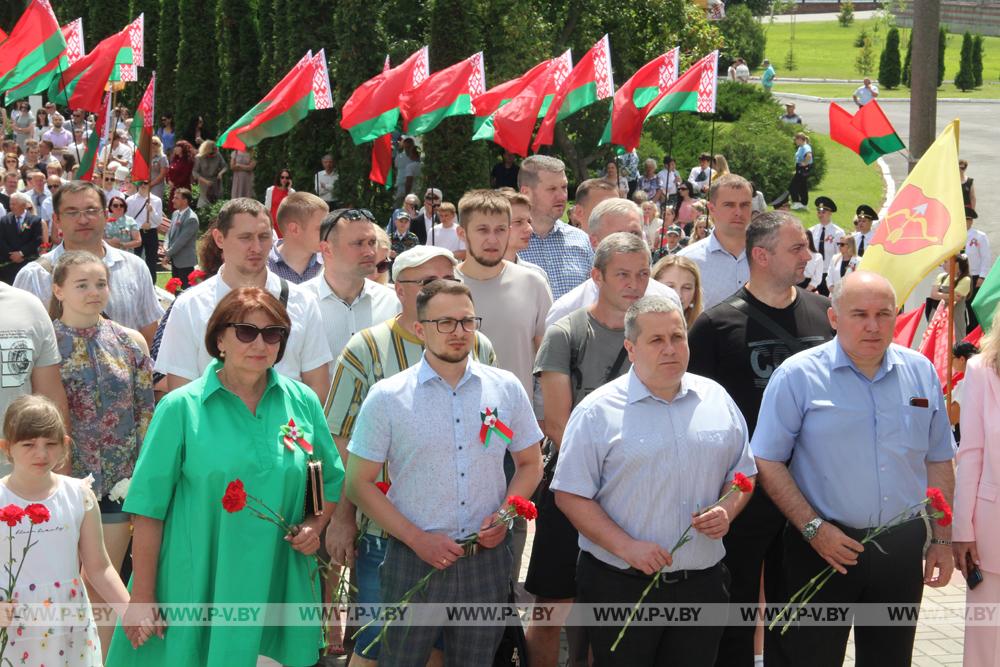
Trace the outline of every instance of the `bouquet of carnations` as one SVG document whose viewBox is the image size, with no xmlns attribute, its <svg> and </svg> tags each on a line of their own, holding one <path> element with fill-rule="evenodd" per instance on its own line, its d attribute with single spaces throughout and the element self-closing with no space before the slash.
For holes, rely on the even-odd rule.
<svg viewBox="0 0 1000 667">
<path fill-rule="evenodd" d="M 45 506 L 39 503 L 33 503 L 23 507 L 11 504 L 0 509 L 0 523 L 8 524 L 8 559 L 4 567 L 7 573 L 7 585 L 0 590 L 0 602 L 4 606 L 13 605 L 15 600 L 14 592 L 29 550 L 38 542 L 32 542 L 33 529 L 35 525 L 45 523 L 50 520 L 50 512 Z M 19 560 L 15 559 L 13 550 L 14 536 L 14 528 L 20 524 L 26 517 L 29 522 L 27 538 Z M 0 664 L 4 663 L 11 664 L 10 660 L 4 656 L 9 640 L 7 626 L 14 612 L 12 607 L 3 611 L 5 618 L 0 629 Z"/>
</svg>

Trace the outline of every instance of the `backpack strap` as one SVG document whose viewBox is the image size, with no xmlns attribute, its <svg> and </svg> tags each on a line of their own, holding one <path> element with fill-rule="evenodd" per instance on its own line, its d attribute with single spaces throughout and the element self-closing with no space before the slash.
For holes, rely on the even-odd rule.
<svg viewBox="0 0 1000 667">
<path fill-rule="evenodd" d="M 589 335 L 589 310 L 585 307 L 572 312 L 568 317 L 570 350 L 570 375 L 575 396 L 582 389 L 583 383 L 582 373 L 579 366 L 584 356 Z"/>
<path fill-rule="evenodd" d="M 743 299 L 738 294 L 734 294 L 725 300 L 725 302 L 749 318 L 755 321 L 781 340 L 788 348 L 792 354 L 802 351 L 809 348 L 802 341 L 794 337 L 786 330 L 760 309 Z"/>
<path fill-rule="evenodd" d="M 289 296 L 290 289 L 287 281 L 283 278 L 279 278 L 280 280 L 280 290 L 279 299 L 283 306 L 287 308 Z"/>
</svg>

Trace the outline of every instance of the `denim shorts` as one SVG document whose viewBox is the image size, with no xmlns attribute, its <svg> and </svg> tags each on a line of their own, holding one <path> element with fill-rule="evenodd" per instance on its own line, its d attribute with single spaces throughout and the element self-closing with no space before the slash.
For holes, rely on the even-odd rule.
<svg viewBox="0 0 1000 667">
<path fill-rule="evenodd" d="M 110 500 L 107 496 L 102 496 L 99 500 L 99 505 L 102 516 L 102 523 L 107 524 L 127 523 L 130 519 L 131 515 L 122 511 L 123 503 Z"/>
</svg>

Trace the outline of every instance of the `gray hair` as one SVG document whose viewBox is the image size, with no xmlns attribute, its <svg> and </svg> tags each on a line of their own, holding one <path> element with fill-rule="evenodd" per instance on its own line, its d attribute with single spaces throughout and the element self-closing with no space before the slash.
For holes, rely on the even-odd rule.
<svg viewBox="0 0 1000 667">
<path fill-rule="evenodd" d="M 794 225 L 801 229 L 803 228 L 801 221 L 796 217 L 785 211 L 764 212 L 751 221 L 746 230 L 746 257 L 752 264 L 752 248 L 760 247 L 770 252 L 774 252 L 778 235 L 782 227 L 789 225 Z"/>
<path fill-rule="evenodd" d="M 638 220 L 642 221 L 642 211 L 639 205 L 632 201 L 619 197 L 615 197 L 601 202 L 594 207 L 588 219 L 588 230 L 590 234 L 596 236 L 605 217 L 612 216 L 625 216 L 631 214 L 637 216 Z"/>
<path fill-rule="evenodd" d="M 684 322 L 684 314 L 679 304 L 673 300 L 659 295 L 643 296 L 632 304 L 626 313 L 624 322 L 625 338 L 635 344 L 641 332 L 638 322 L 638 317 L 643 314 L 652 313 L 668 313 L 677 312 Z"/>
<path fill-rule="evenodd" d="M 845 279 L 838 281 L 831 291 L 830 298 L 832 308 L 839 316 L 840 312 L 840 306 L 847 283 L 847 278 L 845 275 Z M 891 282 L 880 275 L 870 271 L 859 270 L 855 271 L 853 275 L 858 276 L 870 275 L 879 277 L 889 289 L 893 297 L 894 310 L 897 303 L 897 295 Z"/>
<path fill-rule="evenodd" d="M 616 232 L 605 237 L 600 243 L 595 251 L 593 262 L 593 266 L 603 274 L 611 260 L 615 254 L 623 254 L 640 253 L 644 254 L 648 263 L 650 256 L 650 251 L 644 240 L 629 232 Z"/>
<path fill-rule="evenodd" d="M 29 207 L 31 207 L 33 204 L 31 197 L 23 192 L 19 191 L 10 195 L 9 199 L 12 201 L 18 201 Z"/>
<path fill-rule="evenodd" d="M 563 161 L 554 157 L 543 155 L 532 155 L 522 161 L 518 177 L 518 187 L 533 187 L 537 185 L 539 181 L 538 173 L 542 171 L 561 174 L 565 172 L 565 165 Z"/>
<path fill-rule="evenodd" d="M 657 165 L 656 159 L 652 158 L 647 158 L 643 163 L 644 167 L 651 165 L 655 168 Z"/>
</svg>

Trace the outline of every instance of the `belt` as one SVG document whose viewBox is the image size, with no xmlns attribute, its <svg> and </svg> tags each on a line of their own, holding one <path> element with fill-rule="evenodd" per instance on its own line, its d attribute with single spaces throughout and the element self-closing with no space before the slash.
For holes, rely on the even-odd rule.
<svg viewBox="0 0 1000 667">
<path fill-rule="evenodd" d="M 721 567 L 721 562 L 708 568 L 670 571 L 661 573 L 659 583 L 674 584 L 712 574 Z M 649 580 L 651 576 L 636 568 L 631 567 L 624 569 L 608 564 L 586 551 L 581 551 L 581 558 L 587 558 L 594 564 L 606 570 L 614 573 Z"/>
</svg>

